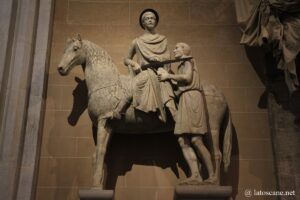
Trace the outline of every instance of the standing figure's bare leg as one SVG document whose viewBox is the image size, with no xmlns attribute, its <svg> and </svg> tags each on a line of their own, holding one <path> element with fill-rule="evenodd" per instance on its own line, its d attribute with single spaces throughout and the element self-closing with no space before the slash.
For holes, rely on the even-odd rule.
<svg viewBox="0 0 300 200">
<path fill-rule="evenodd" d="M 219 147 L 219 131 L 217 130 L 211 130 L 211 134 L 212 138 L 213 148 L 215 163 L 215 169 L 216 183 L 219 184 L 220 184 L 220 173 L 222 157 L 222 154 Z"/>
<path fill-rule="evenodd" d="M 192 143 L 195 148 L 197 151 L 197 152 L 202 159 L 207 169 L 209 175 L 208 182 L 214 182 L 214 170 L 210 153 L 207 149 L 203 142 L 203 137 L 201 136 L 194 136 L 192 139 Z"/>
<path fill-rule="evenodd" d="M 109 140 L 111 136 L 111 132 L 106 126 L 106 120 L 101 120 L 98 122 L 97 141 L 96 150 L 96 154 L 95 169 L 93 179 L 93 186 L 99 188 L 103 189 L 104 185 L 105 172 L 104 167 L 104 161 L 106 153 Z"/>
<path fill-rule="evenodd" d="M 191 180 L 197 180 L 198 182 L 202 182 L 203 180 L 201 176 L 199 171 L 198 160 L 196 155 L 194 151 L 191 147 L 187 137 L 183 136 L 178 137 L 178 141 L 182 150 L 183 154 L 184 157 L 190 169 L 191 174 L 190 178 L 181 183 L 186 183 L 190 181 Z"/>
</svg>

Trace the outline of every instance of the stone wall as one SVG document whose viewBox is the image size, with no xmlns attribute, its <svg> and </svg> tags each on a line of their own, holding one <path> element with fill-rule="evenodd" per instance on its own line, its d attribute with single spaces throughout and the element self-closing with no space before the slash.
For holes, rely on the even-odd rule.
<svg viewBox="0 0 300 200">
<path fill-rule="evenodd" d="M 79 0 L 56 0 L 55 5 L 55 11 L 47 94 L 44 126 L 39 169 L 39 175 L 36 199 L 43 200 L 77 199 L 78 188 L 91 186 L 92 162 L 92 155 L 94 148 L 91 123 L 86 111 L 81 112 L 86 102 L 84 85 L 77 77 L 83 80 L 82 70 L 78 67 L 67 77 L 62 77 L 57 73 L 56 68 L 64 49 L 66 39 L 80 33 L 83 39 L 91 40 L 108 51 L 123 74 L 128 72 L 121 62 L 126 55 L 132 39 L 140 35 L 142 31 L 138 22 L 139 13 L 145 8 L 154 8 L 160 13 L 160 20 L 157 31 L 168 37 L 169 48 L 173 49 L 176 42 L 182 41 L 190 44 L 199 69 L 202 80 L 207 80 L 222 89 L 228 101 L 231 111 L 235 128 L 232 163 L 228 174 L 224 175 L 222 185 L 233 185 L 234 199 L 244 199 L 244 189 L 274 190 L 276 185 L 274 171 L 267 111 L 259 109 L 257 105 L 264 88 L 249 61 L 243 46 L 239 45 L 240 31 L 236 23 L 234 5 L 232 0 L 164 0 L 160 1 L 150 0 L 118 0 L 114 1 L 98 0 L 91 1 Z M 159 135 L 137 136 L 113 136 L 108 159 L 108 168 L 110 172 L 108 179 L 108 188 L 116 188 L 116 199 L 145 200 L 165 200 L 173 198 L 173 188 L 179 180 L 185 178 L 186 167 L 179 148 L 173 135 L 168 133 Z M 74 98 L 80 102 L 73 107 Z M 74 88 L 78 89 L 73 93 Z"/>
<path fill-rule="evenodd" d="M 292 104 L 295 96 L 290 97 L 289 105 L 290 109 L 283 109 L 283 106 L 278 104 L 275 99 L 273 95 L 269 95 L 269 107 L 270 123 L 272 128 L 271 131 L 273 139 L 273 145 L 275 158 L 275 168 L 277 172 L 277 182 L 279 190 L 284 191 L 295 191 L 295 196 L 289 196 L 288 199 L 295 200 L 300 198 L 299 190 L 300 184 L 300 180 L 299 176 L 300 172 L 300 162 L 299 158 L 300 150 L 298 147 L 300 142 L 299 130 L 300 132 L 299 122 L 295 114 L 299 114 L 299 107 L 297 102 L 299 102 L 299 95 L 295 105 Z M 288 198 L 284 196 L 280 198 L 282 199 Z M 297 108 L 296 113 L 291 111 L 295 111 L 295 108 Z"/>
</svg>

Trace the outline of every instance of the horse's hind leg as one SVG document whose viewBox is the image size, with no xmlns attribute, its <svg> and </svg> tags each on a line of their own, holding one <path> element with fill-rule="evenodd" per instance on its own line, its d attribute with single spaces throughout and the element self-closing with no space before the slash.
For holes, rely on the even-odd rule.
<svg viewBox="0 0 300 200">
<path fill-rule="evenodd" d="M 108 143 L 110 139 L 111 135 L 111 131 L 106 127 L 106 120 L 100 120 L 98 124 L 97 139 L 95 161 L 95 169 L 93 179 L 93 186 L 99 188 L 103 189 L 104 185 L 105 172 L 104 167 L 104 161 L 107 149 Z"/>
<path fill-rule="evenodd" d="M 211 130 L 212 141 L 213 145 L 213 149 L 215 164 L 215 173 L 214 173 L 216 180 L 214 181 L 218 184 L 220 184 L 220 169 L 222 158 L 222 154 L 219 147 L 219 130 Z"/>
</svg>

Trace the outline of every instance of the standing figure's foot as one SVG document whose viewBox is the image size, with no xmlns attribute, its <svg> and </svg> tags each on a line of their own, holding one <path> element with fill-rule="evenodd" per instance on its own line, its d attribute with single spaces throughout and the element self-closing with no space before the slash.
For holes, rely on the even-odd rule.
<svg viewBox="0 0 300 200">
<path fill-rule="evenodd" d="M 205 182 L 203 183 L 208 184 L 218 185 L 219 183 L 219 182 L 216 176 L 212 176 L 207 179 L 203 181 Z"/>
<path fill-rule="evenodd" d="M 201 176 L 192 176 L 188 178 L 187 178 L 179 183 L 179 185 L 202 185 L 204 184 L 203 180 Z"/>
</svg>

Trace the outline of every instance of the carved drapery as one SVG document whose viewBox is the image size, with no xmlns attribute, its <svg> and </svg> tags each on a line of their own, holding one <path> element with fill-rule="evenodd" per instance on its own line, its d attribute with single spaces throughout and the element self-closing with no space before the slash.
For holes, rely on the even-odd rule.
<svg viewBox="0 0 300 200">
<path fill-rule="evenodd" d="M 291 92 L 295 90 L 299 83 L 296 70 L 295 60 L 300 50 L 300 2 L 296 0 L 252 0 L 235 0 L 236 11 L 237 15 L 237 20 L 243 32 L 243 34 L 240 43 L 250 46 L 258 46 L 269 45 L 272 50 L 274 58 L 276 59 L 278 68 L 284 70 L 285 74 L 286 82 Z"/>
</svg>

